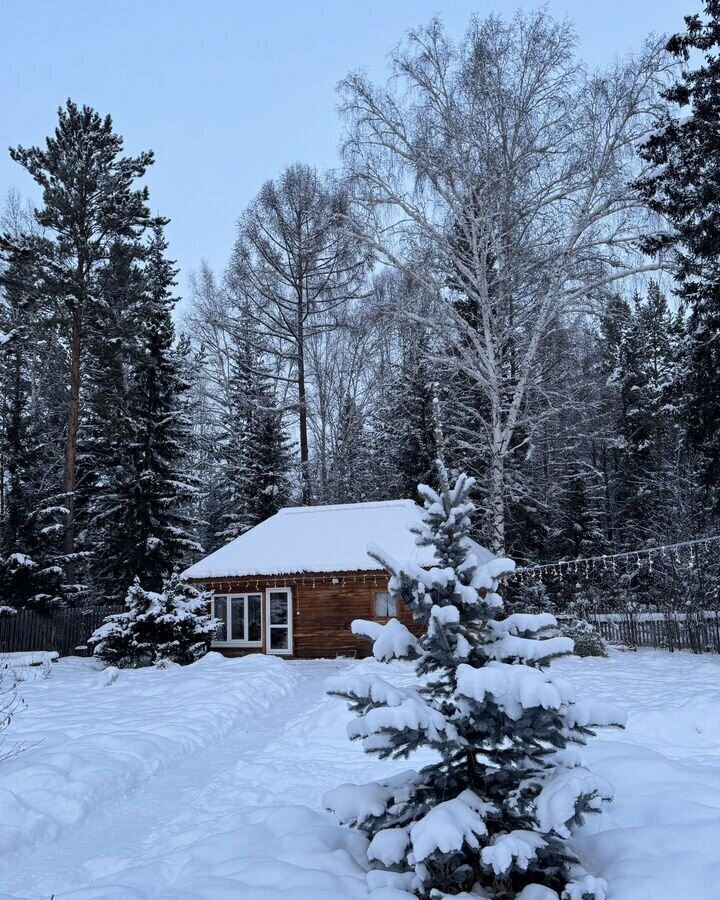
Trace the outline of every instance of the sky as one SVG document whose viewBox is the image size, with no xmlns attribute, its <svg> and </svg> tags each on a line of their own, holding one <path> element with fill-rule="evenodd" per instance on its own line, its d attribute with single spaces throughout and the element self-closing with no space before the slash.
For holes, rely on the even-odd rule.
<svg viewBox="0 0 720 900">
<path fill-rule="evenodd" d="M 334 0 L 127 0 L 113 4 L 94 0 L 0 0 L 0 198 L 13 188 L 36 202 L 37 194 L 30 178 L 8 155 L 6 147 L 38 144 L 54 129 L 57 108 L 68 97 L 111 115 L 129 153 L 152 148 L 157 158 L 147 177 L 153 212 L 169 217 L 170 253 L 180 266 L 179 294 L 187 294 L 188 274 L 204 260 L 218 272 L 224 269 L 234 240 L 236 220 L 267 179 L 275 177 L 287 165 L 302 160 L 323 169 L 337 166 L 341 127 L 337 112 L 337 84 L 350 70 L 363 69 L 376 80 L 384 78 L 389 52 L 408 30 L 439 14 L 452 34 L 460 37 L 472 13 L 514 13 L 518 3 L 505 0 Z M 580 55 L 592 66 L 601 66 L 638 47 L 649 33 L 670 33 L 683 27 L 682 16 L 699 8 L 699 0 L 551 0 L 546 6 L 558 19 L 567 16 L 576 23 Z"/>
</svg>

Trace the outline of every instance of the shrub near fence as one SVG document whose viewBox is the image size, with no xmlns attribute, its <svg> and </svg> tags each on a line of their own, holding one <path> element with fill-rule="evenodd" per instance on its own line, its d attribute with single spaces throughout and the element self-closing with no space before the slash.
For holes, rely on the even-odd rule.
<svg viewBox="0 0 720 900">
<path fill-rule="evenodd" d="M 57 651 L 61 656 L 72 655 L 77 647 L 86 645 L 88 638 L 109 614 L 123 610 L 125 606 L 103 606 L 86 608 L 57 608 L 46 611 L 22 609 L 13 614 L 0 615 L 0 653 L 51 650 Z"/>
<path fill-rule="evenodd" d="M 673 650 L 688 649 L 696 653 L 707 652 L 720 653 L 720 614 L 713 610 L 696 610 L 688 611 L 670 610 L 655 612 L 632 610 L 621 612 L 604 612 L 589 609 L 584 615 L 595 627 L 604 639 L 612 643 L 620 643 L 633 647 L 652 647 Z"/>
</svg>

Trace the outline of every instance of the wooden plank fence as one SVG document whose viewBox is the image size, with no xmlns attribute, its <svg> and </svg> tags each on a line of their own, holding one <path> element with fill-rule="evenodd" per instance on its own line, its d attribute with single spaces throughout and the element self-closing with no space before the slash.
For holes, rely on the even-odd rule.
<svg viewBox="0 0 720 900">
<path fill-rule="evenodd" d="M 655 612 L 634 611 L 618 612 L 601 612 L 589 609 L 584 615 L 595 627 L 604 639 L 612 643 L 618 643 L 633 647 L 651 647 L 671 650 L 690 650 L 695 653 L 710 652 L 720 653 L 720 614 L 713 610 L 694 610 L 689 612 L 674 610 Z"/>
<path fill-rule="evenodd" d="M 701 610 L 686 612 L 671 610 L 659 612 L 629 611 L 621 612 L 587 609 L 582 612 L 583 617 L 593 624 L 605 640 L 633 647 L 651 647 L 667 649 L 671 651 L 685 649 L 695 652 L 720 652 L 720 612 Z M 0 653 L 56 650 L 61 656 L 72 655 L 77 647 L 84 646 L 90 636 L 109 614 L 122 611 L 125 607 L 121 605 L 83 608 L 58 608 L 47 611 L 20 609 L 14 614 L 0 616 Z"/>
<path fill-rule="evenodd" d="M 0 654 L 10 652 L 43 651 L 57 651 L 61 656 L 72 655 L 77 647 L 86 645 L 87 640 L 107 615 L 124 610 L 125 606 L 104 606 L 85 608 L 58 608 L 46 611 L 21 609 L 14 614 L 0 615 Z"/>
</svg>

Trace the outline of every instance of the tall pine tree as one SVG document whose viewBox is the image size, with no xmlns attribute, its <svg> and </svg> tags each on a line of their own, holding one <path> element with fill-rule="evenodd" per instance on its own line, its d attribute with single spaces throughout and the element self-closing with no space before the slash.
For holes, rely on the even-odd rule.
<svg viewBox="0 0 720 900">
<path fill-rule="evenodd" d="M 84 351 L 88 325 L 100 296 L 100 281 L 111 249 L 117 241 L 138 242 L 151 220 L 147 188 L 136 188 L 135 183 L 153 162 L 153 154 L 147 151 L 135 157 L 123 156 L 123 140 L 113 129 L 112 118 L 101 116 L 89 106 L 80 107 L 70 99 L 58 112 L 58 123 L 54 135 L 46 138 L 45 147 L 11 148 L 11 157 L 25 168 L 42 190 L 43 205 L 34 213 L 44 231 L 33 238 L 35 260 L 42 283 L 42 295 L 55 305 L 68 347 L 66 381 L 68 386 L 62 491 L 62 504 L 64 508 L 63 549 L 66 586 L 69 592 L 78 588 L 78 560 L 76 538 L 81 511 L 77 509 L 78 456 L 85 369 Z"/>
</svg>

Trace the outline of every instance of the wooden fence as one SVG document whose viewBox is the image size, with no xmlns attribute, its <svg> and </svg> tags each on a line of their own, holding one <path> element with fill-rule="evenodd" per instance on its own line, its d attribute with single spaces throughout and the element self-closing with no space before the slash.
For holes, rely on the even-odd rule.
<svg viewBox="0 0 720 900">
<path fill-rule="evenodd" d="M 684 612 L 673 610 L 651 612 L 639 611 L 614 612 L 589 609 L 580 614 L 594 625 L 605 640 L 633 647 L 652 647 L 673 650 L 688 649 L 694 652 L 720 652 L 720 612 L 704 610 Z M 72 655 L 78 647 L 85 646 L 89 637 L 108 615 L 123 610 L 125 606 L 103 606 L 86 608 L 59 608 L 47 611 L 21 609 L 11 615 L 0 615 L 0 653 L 51 650 L 57 651 L 61 656 Z"/>
<path fill-rule="evenodd" d="M 22 609 L 13 614 L 0 615 L 0 653 L 51 650 L 57 651 L 61 656 L 72 655 L 78 647 L 84 646 L 90 636 L 109 614 L 123 610 L 122 606 L 103 606 L 91 608 L 59 608 L 45 611 Z"/>
<path fill-rule="evenodd" d="M 707 652 L 720 653 L 720 615 L 717 611 L 707 610 L 682 611 L 672 610 L 649 612 L 636 610 L 623 612 L 603 612 L 592 610 L 585 613 L 587 620 L 593 624 L 605 640 L 633 647 L 648 647 L 663 648 L 671 651 L 688 649 L 696 653 Z"/>
</svg>

